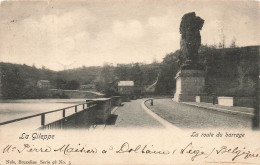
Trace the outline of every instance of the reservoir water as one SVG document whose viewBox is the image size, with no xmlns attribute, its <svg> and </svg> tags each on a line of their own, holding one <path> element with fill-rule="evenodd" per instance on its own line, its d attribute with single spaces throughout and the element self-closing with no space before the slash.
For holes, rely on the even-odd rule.
<svg viewBox="0 0 260 165">
<path fill-rule="evenodd" d="M 85 99 L 30 99 L 28 100 L 6 100 L 0 101 L 0 122 L 3 122 L 19 118 L 36 114 L 63 108 L 86 102 L 85 101 Z M 26 127 L 34 129 L 35 128 L 36 129 L 40 127 L 41 117 L 39 116 L 29 119 L 28 119 L 21 121 L 0 126 L 0 128 L 4 127 L 8 127 L 19 129 L 19 128 L 23 129 Z M 62 118 L 62 111 L 59 112 L 55 112 L 50 114 L 46 114 L 46 123 L 48 123 Z M 69 108 L 71 109 L 66 110 L 66 116 L 67 116 L 74 113 L 74 108 Z"/>
</svg>

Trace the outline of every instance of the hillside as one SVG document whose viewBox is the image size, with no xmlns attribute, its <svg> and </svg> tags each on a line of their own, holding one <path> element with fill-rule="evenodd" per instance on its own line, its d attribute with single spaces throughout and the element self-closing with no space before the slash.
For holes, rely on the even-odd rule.
<svg viewBox="0 0 260 165">
<path fill-rule="evenodd" d="M 120 80 L 131 80 L 135 82 L 136 92 L 140 92 L 140 88 L 145 85 L 152 85 L 156 80 L 158 75 L 160 75 L 155 90 L 157 94 L 164 94 L 173 95 L 176 83 L 174 78 L 179 68 L 179 56 L 181 56 L 180 50 L 176 50 L 178 51 L 167 54 L 161 63 L 143 64 L 144 63 L 121 64 L 114 66 L 110 65 L 85 67 L 61 71 L 54 71 L 43 68 L 40 69 L 33 66 L 4 63 L 0 63 L 0 69 L 1 73 L 0 82 L 0 89 L 2 99 L 17 99 L 40 98 L 44 98 L 49 97 L 44 90 L 39 89 L 36 84 L 38 80 L 49 80 L 51 84 L 51 88 L 64 89 L 68 89 L 72 90 L 79 89 L 79 86 L 83 84 L 94 84 L 97 90 L 107 94 L 107 96 L 117 94 L 116 82 Z M 206 91 L 208 95 L 215 93 L 216 95 L 231 96 L 252 96 L 254 91 L 254 85 L 258 76 L 257 61 L 259 65 L 259 46 L 244 47 L 238 48 L 231 48 L 219 49 L 202 45 L 199 51 L 199 55 L 200 63 L 204 66 L 206 73 Z"/>
<path fill-rule="evenodd" d="M 41 98 L 48 98 L 47 92 L 36 87 L 39 80 L 50 80 L 51 88 L 64 89 L 71 89 L 69 90 L 79 89 L 80 84 L 95 84 L 98 90 L 103 92 L 111 88 L 111 83 L 120 80 L 134 80 L 138 85 L 151 83 L 155 80 L 157 75 L 159 72 L 159 63 L 153 64 L 142 65 L 137 64 L 121 65 L 116 66 L 116 67 L 108 65 L 100 66 L 83 67 L 79 68 L 61 71 L 53 71 L 48 69 L 42 68 L 37 68 L 33 66 L 5 63 L 1 62 L 0 64 L 1 78 L 0 76 L 1 99 L 18 99 Z"/>
<path fill-rule="evenodd" d="M 243 47 L 229 48 L 219 49 L 212 47 L 202 45 L 199 50 L 199 57 L 201 65 L 204 67 L 206 74 L 206 94 L 211 95 L 214 93 L 219 96 L 253 96 L 255 88 L 254 86 L 258 77 L 258 71 L 260 51 L 260 46 L 253 46 Z M 156 89 L 157 94 L 168 94 L 172 95 L 175 91 L 176 82 L 174 78 L 178 70 L 179 66 L 178 57 L 182 55 L 179 50 L 177 51 L 166 55 L 161 65 L 161 72 L 158 83 Z"/>
</svg>

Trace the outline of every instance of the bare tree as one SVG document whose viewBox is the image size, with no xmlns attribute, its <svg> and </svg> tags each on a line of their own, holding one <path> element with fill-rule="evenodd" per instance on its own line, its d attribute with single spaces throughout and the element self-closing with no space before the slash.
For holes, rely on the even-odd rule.
<svg viewBox="0 0 260 165">
<path fill-rule="evenodd" d="M 223 27 L 220 29 L 220 39 L 219 46 L 217 47 L 221 48 L 225 48 L 225 46 L 226 36 L 225 38 Z"/>
<path fill-rule="evenodd" d="M 230 48 L 235 48 L 236 46 L 236 38 L 234 36 L 233 39 L 231 41 Z"/>
</svg>

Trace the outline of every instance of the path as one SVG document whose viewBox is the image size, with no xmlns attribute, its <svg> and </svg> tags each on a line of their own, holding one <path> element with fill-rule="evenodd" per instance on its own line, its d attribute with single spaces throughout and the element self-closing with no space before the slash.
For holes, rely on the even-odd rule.
<svg viewBox="0 0 260 165">
<path fill-rule="evenodd" d="M 137 100 L 131 100 L 131 102 L 125 102 L 123 106 L 118 107 L 114 113 L 106 126 L 106 127 L 110 128 L 115 127 L 148 127 L 159 128 L 163 128 L 163 125 L 160 123 L 146 112 L 142 107 L 142 102 L 145 100 L 139 99 Z"/>
</svg>

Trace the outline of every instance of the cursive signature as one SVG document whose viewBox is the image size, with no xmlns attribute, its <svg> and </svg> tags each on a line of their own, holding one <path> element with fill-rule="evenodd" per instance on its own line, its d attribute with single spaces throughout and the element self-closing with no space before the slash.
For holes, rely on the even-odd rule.
<svg viewBox="0 0 260 165">
<path fill-rule="evenodd" d="M 67 155 L 67 154 L 72 152 L 77 153 L 93 153 L 93 154 L 97 153 L 97 149 L 96 148 L 90 149 L 86 149 L 86 145 L 82 147 L 78 148 L 72 147 L 71 148 L 70 144 L 66 144 L 68 145 L 63 145 L 62 147 L 55 149 L 54 148 L 54 152 L 61 152 L 65 154 L 63 155 Z M 79 146 L 78 147 L 81 145 L 79 143 Z"/>
<path fill-rule="evenodd" d="M 69 144 L 63 145 L 60 147 L 59 147 L 52 149 L 50 146 L 46 145 L 43 147 L 36 147 L 35 145 L 25 144 L 24 144 L 20 147 L 19 147 L 12 145 L 8 145 L 3 149 L 2 153 L 7 153 L 16 152 L 20 154 L 20 153 L 27 152 L 42 152 L 40 153 L 49 152 L 61 152 L 65 155 L 72 152 L 83 153 L 97 153 L 97 149 L 95 148 L 90 149 L 86 149 L 86 144 L 85 146 L 81 146 L 80 144 L 76 147 L 71 147 L 71 145 Z"/>
<path fill-rule="evenodd" d="M 124 142 L 118 148 L 110 146 L 109 152 L 117 154 L 135 154 L 158 155 L 166 155 L 177 156 L 183 155 L 188 158 L 192 161 L 194 161 L 198 158 L 206 159 L 210 157 L 211 160 L 217 158 L 217 156 L 224 156 L 229 159 L 232 163 L 238 159 L 246 160 L 252 158 L 260 158 L 260 153 L 259 149 L 254 151 L 250 150 L 245 147 L 244 148 L 223 146 L 219 147 L 205 148 L 202 146 L 198 147 L 191 142 L 186 145 L 182 147 L 177 148 L 177 147 L 173 148 L 172 146 L 167 148 L 166 149 L 165 145 L 163 149 L 158 149 L 158 146 L 150 145 L 146 144 L 142 145 L 140 144 L 136 145 L 132 145 L 128 142 Z M 11 144 L 7 144 L 1 152 L 5 154 L 12 153 L 18 153 L 18 154 L 26 152 L 30 153 L 34 152 L 37 153 L 41 153 L 52 152 L 61 153 L 65 155 L 72 153 L 79 153 L 92 154 L 103 153 L 101 154 L 108 153 L 103 148 L 99 149 L 85 145 L 77 144 L 79 145 L 64 144 L 60 146 L 56 147 L 46 145 L 42 146 L 37 146 L 29 144 L 24 144 L 20 146 L 16 146 Z"/>
<path fill-rule="evenodd" d="M 157 154 L 166 155 L 170 154 L 170 151 L 168 150 L 157 150 L 150 148 L 148 148 L 148 145 L 137 145 L 137 146 L 132 148 L 130 147 L 128 142 L 126 142 L 122 144 L 119 150 L 116 151 L 116 153 L 129 153 L 133 152 L 135 153 L 150 154 Z M 152 147 L 153 147 L 153 145 L 149 146 Z"/>
<path fill-rule="evenodd" d="M 8 145 L 3 149 L 3 153 L 18 152 L 18 153 L 27 152 L 51 152 L 51 147 L 47 145 L 44 147 L 36 147 L 33 145 L 25 144 L 24 143 L 22 147 L 12 146 L 14 145 Z"/>
<path fill-rule="evenodd" d="M 246 160 L 246 159 L 253 158 L 259 158 L 260 156 L 260 154 L 258 153 L 252 153 L 252 151 L 246 149 L 245 147 L 240 149 L 239 147 L 235 147 L 233 148 L 225 146 L 223 146 L 219 149 L 213 148 L 212 152 L 211 153 L 215 152 L 215 154 L 219 155 L 224 154 L 228 154 L 232 155 L 232 161 L 236 161 L 234 160 L 240 157 L 241 157 Z"/>
<path fill-rule="evenodd" d="M 239 157 L 245 160 L 251 158 L 260 158 L 260 154 L 258 153 L 254 153 L 251 151 L 245 148 L 245 147 L 240 149 L 239 147 L 232 147 L 222 146 L 219 148 L 214 147 L 210 152 L 206 152 L 198 149 L 194 149 L 193 143 L 192 142 L 182 149 L 180 153 L 183 154 L 188 154 L 192 155 L 191 160 L 194 161 L 196 157 L 205 156 L 204 158 L 207 158 L 211 156 L 211 157 L 215 155 L 224 155 L 229 154 L 231 158 L 232 161 L 234 161 Z"/>
</svg>

